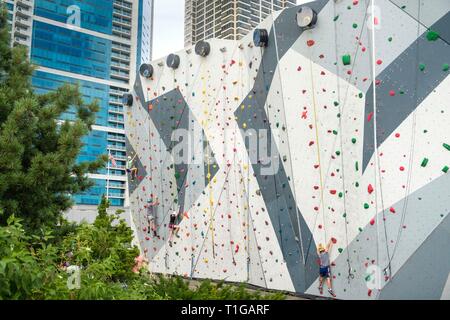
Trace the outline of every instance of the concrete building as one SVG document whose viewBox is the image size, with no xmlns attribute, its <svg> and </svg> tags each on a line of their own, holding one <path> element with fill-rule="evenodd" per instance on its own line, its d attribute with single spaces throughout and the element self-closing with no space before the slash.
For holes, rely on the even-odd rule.
<svg viewBox="0 0 450 320">
<path fill-rule="evenodd" d="M 233 40 L 239 40 L 255 27 L 273 11 L 276 11 L 296 5 L 296 0 L 185 0 L 185 45 L 188 46 L 202 40 L 213 38 L 217 38 Z"/>
<path fill-rule="evenodd" d="M 107 168 L 91 175 L 96 185 L 86 193 L 74 195 L 76 206 L 71 214 L 80 214 L 85 215 L 95 210 L 103 194 L 108 193 L 112 206 L 119 207 L 126 205 L 127 195 L 126 189 L 127 179 L 125 171 L 125 135 L 123 107 L 121 101 L 122 95 L 130 89 L 130 85 L 134 82 L 136 69 L 141 63 L 151 61 L 153 16 L 153 0 L 75 0 L 71 1 L 57 0 L 5 0 L 7 7 L 11 33 L 12 45 L 24 45 L 28 47 L 31 60 L 37 67 L 32 79 L 32 83 L 37 93 L 44 93 L 55 89 L 65 83 L 78 83 L 86 102 L 98 99 L 100 107 L 92 133 L 84 139 L 85 145 L 79 157 L 79 161 L 93 161 L 98 155 L 111 153 L 116 161 L 116 167 L 109 163 Z M 63 115 L 62 119 L 74 119 L 75 113 L 69 112 Z"/>
</svg>

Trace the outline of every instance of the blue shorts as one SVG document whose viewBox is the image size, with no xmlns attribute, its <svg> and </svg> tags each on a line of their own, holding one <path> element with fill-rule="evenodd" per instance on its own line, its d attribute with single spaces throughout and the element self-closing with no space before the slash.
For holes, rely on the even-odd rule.
<svg viewBox="0 0 450 320">
<path fill-rule="evenodd" d="M 324 267 L 320 267 L 320 277 L 327 278 L 331 277 L 330 276 L 330 267 L 328 266 Z"/>
</svg>

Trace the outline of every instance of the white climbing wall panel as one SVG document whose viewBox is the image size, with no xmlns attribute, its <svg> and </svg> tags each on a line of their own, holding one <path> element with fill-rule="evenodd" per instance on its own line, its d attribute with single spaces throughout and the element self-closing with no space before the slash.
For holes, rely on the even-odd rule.
<svg viewBox="0 0 450 320">
<path fill-rule="evenodd" d="M 448 173 L 450 164 L 450 76 L 450 2 L 413 0 L 343 0 L 335 1 L 319 0 L 303 4 L 317 11 L 318 20 L 314 28 L 304 30 L 297 25 L 295 17 L 299 7 L 284 10 L 267 18 L 258 28 L 268 30 L 268 47 L 255 47 L 252 33 L 240 41 L 208 40 L 211 51 L 206 57 L 197 55 L 193 47 L 177 52 L 181 64 L 175 69 L 168 67 L 164 58 L 150 63 L 155 70 L 150 78 L 138 76 L 132 94 L 135 101 L 126 109 L 127 151 L 132 156 L 137 153 L 138 178 L 129 182 L 130 205 L 141 248 L 150 262 L 149 267 L 152 272 L 250 283 L 264 287 L 318 295 L 318 271 L 316 246 L 333 238 L 335 243 L 331 252 L 333 285 L 339 299 L 438 298 L 442 297 L 450 269 L 450 251 L 437 253 L 437 248 L 450 245 L 450 178 Z M 148 232 L 146 201 L 157 196 L 160 203 L 156 208 L 157 236 Z M 178 236 L 170 240 L 169 217 L 172 212 L 180 212 Z M 258 141 L 256 158 L 248 146 L 248 141 Z M 265 170 L 272 165 L 277 169 L 272 172 Z M 180 153 L 183 144 L 190 147 Z"/>
</svg>

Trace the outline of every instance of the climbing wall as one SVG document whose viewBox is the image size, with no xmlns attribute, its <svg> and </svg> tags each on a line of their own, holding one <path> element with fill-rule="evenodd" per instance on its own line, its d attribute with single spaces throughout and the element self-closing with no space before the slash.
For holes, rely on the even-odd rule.
<svg viewBox="0 0 450 320">
<path fill-rule="evenodd" d="M 140 245 L 150 262 L 149 267 L 153 272 L 251 283 L 263 287 L 318 295 L 317 245 L 334 239 L 331 253 L 333 286 L 339 299 L 450 298 L 450 243 L 450 128 L 450 76 L 450 2 L 446 0 L 318 0 L 303 3 L 319 14 L 316 26 L 304 30 L 295 23 L 300 6 L 275 13 L 257 27 L 268 31 L 267 47 L 254 46 L 252 33 L 240 41 L 208 40 L 212 51 L 205 57 L 196 54 L 192 46 L 175 54 L 181 59 L 178 69 L 169 68 L 164 59 L 151 62 L 154 70 L 151 78 L 137 77 L 133 92 L 134 104 L 126 109 L 127 153 L 132 156 L 137 153 L 138 178 L 129 182 L 130 206 Z M 158 196 L 160 204 L 156 207 L 157 237 L 147 232 L 147 199 Z M 169 215 L 180 211 L 178 236 L 169 241 Z"/>
</svg>

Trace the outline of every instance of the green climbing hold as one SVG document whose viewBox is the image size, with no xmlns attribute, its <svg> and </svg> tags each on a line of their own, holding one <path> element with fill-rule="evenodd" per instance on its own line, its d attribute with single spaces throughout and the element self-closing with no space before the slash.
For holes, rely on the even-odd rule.
<svg viewBox="0 0 450 320">
<path fill-rule="evenodd" d="M 339 102 L 337 101 L 335 101 L 334 104 L 334 106 L 339 106 Z"/>
<path fill-rule="evenodd" d="M 363 230 L 360 226 L 358 229 L 361 233 Z"/>
<path fill-rule="evenodd" d="M 339 150 L 335 152 L 338 157 L 341 153 Z"/>
<path fill-rule="evenodd" d="M 393 38 L 394 37 L 389 37 L 388 40 L 390 42 L 392 42 Z"/>
<path fill-rule="evenodd" d="M 356 144 L 357 140 L 356 138 L 352 138 L 352 140 L 351 140 L 353 144 Z"/>
<path fill-rule="evenodd" d="M 355 185 L 357 187 L 359 187 L 359 182 L 356 182 Z"/>
<path fill-rule="evenodd" d="M 343 252 L 343 248 L 338 248 L 338 252 L 341 253 Z"/>
<path fill-rule="evenodd" d="M 429 30 L 427 34 L 427 37 L 428 41 L 435 41 L 439 38 L 439 34 L 436 32 L 432 30 Z"/>
<path fill-rule="evenodd" d="M 353 27 L 355 30 L 358 26 L 358 24 L 356 23 L 355 24 L 354 22 Z"/>
<path fill-rule="evenodd" d="M 341 198 L 343 197 L 343 193 L 341 192 L 340 191 L 338 195 L 340 199 Z"/>
<path fill-rule="evenodd" d="M 335 130 L 333 130 L 333 134 L 336 135 L 339 133 Z"/>
<path fill-rule="evenodd" d="M 425 158 L 424 158 L 421 164 L 422 167 L 426 167 L 428 163 L 429 159 Z"/>
<path fill-rule="evenodd" d="M 450 65 L 448 64 L 444 64 L 443 67 L 443 71 L 445 72 L 450 70 Z"/>
<path fill-rule="evenodd" d="M 450 150 L 450 145 L 449 145 L 445 143 L 443 145 L 444 149 L 445 147 L 449 152 Z"/>
<path fill-rule="evenodd" d="M 424 71 L 426 67 L 425 64 L 420 64 L 419 67 L 420 71 Z"/>
<path fill-rule="evenodd" d="M 369 209 L 369 204 L 367 203 L 364 204 L 364 209 Z"/>
<path fill-rule="evenodd" d="M 443 166 L 445 167 L 441 170 L 445 173 L 447 173 L 449 171 L 449 167 L 447 166 Z"/>
<path fill-rule="evenodd" d="M 343 215 L 343 218 L 346 218 L 347 214 L 345 212 Z"/>
<path fill-rule="evenodd" d="M 371 275 L 370 274 L 365 277 L 365 281 L 367 282 L 371 279 Z"/>
<path fill-rule="evenodd" d="M 355 167 L 356 171 L 359 171 L 359 164 L 357 160 L 355 163 Z"/>
<path fill-rule="evenodd" d="M 348 53 L 346 56 L 345 54 L 342 58 L 343 64 L 346 66 L 351 64 L 351 57 Z"/>
<path fill-rule="evenodd" d="M 178 179 L 180 178 L 180 174 L 179 173 L 175 173 L 175 178 Z"/>
<path fill-rule="evenodd" d="M 339 19 L 339 15 L 338 15 L 334 17 L 333 21 L 337 21 Z"/>
</svg>

